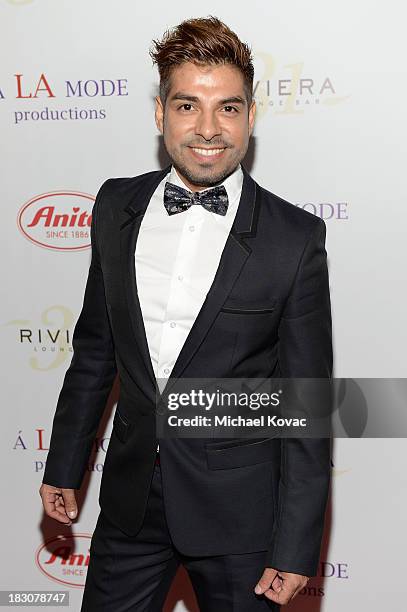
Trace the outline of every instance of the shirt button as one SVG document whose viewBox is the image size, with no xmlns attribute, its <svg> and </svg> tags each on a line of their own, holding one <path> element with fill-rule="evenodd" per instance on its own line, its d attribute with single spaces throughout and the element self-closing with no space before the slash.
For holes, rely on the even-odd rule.
<svg viewBox="0 0 407 612">
<path fill-rule="evenodd" d="M 171 323 L 170 321 L 170 327 L 172 327 L 172 328 L 176 327 L 176 323 L 172 321 Z"/>
<path fill-rule="evenodd" d="M 178 280 L 181 281 L 183 280 L 183 276 L 182 275 L 178 275 Z"/>
<path fill-rule="evenodd" d="M 192 233 L 195 229 L 195 226 L 189 226 L 189 229 Z"/>
<path fill-rule="evenodd" d="M 170 373 L 169 372 L 169 369 L 167 368 L 166 368 L 162 371 L 166 374 Z"/>
</svg>

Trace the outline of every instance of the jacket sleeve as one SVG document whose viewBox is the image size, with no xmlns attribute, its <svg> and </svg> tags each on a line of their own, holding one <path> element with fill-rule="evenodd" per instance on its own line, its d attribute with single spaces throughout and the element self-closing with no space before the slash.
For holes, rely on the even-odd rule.
<svg viewBox="0 0 407 612">
<path fill-rule="evenodd" d="M 267 566 L 284 571 L 310 576 L 316 575 L 318 566 L 330 480 L 331 468 L 330 456 L 331 438 L 281 438 L 281 466 L 277 512 L 267 557 Z M 303 252 L 279 327 L 279 361 L 282 378 L 332 378 L 332 336 L 331 311 L 326 251 L 325 247 L 326 223 L 319 218 L 317 225 L 312 232 Z"/>
<path fill-rule="evenodd" d="M 103 184 L 98 193 L 92 210 L 91 233 L 91 244 L 92 252 L 81 313 L 77 321 L 72 338 L 73 356 L 64 378 L 53 420 L 49 449 L 42 483 L 65 488 L 80 488 L 100 421 L 117 372 L 114 347 L 106 305 L 104 285 L 97 239 L 97 222 L 103 195 L 110 179 Z"/>
</svg>

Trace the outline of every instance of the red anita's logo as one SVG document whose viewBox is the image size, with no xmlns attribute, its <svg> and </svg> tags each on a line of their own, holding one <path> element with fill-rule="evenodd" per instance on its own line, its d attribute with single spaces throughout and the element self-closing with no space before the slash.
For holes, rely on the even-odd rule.
<svg viewBox="0 0 407 612">
<path fill-rule="evenodd" d="M 95 198 L 89 194 L 67 190 L 63 191 L 50 192 L 36 196 L 23 205 L 18 214 L 18 225 L 20 230 L 27 239 L 39 246 L 55 250 L 70 251 L 84 250 L 90 247 L 90 227 L 92 217 L 91 213 Z"/>
<path fill-rule="evenodd" d="M 36 563 L 41 572 L 43 573 L 50 579 L 61 584 L 77 587 L 83 587 L 85 584 L 87 569 L 89 562 L 89 551 L 91 535 L 87 534 L 75 534 L 68 536 L 60 535 L 45 542 L 37 550 L 35 556 Z"/>
</svg>

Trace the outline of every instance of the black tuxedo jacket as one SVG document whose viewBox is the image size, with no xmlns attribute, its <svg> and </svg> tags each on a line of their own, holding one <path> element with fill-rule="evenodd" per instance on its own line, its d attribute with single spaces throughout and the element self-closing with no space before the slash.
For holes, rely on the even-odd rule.
<svg viewBox="0 0 407 612">
<path fill-rule="evenodd" d="M 316 575 L 330 478 L 330 439 L 283 439 L 277 438 L 213 440 L 197 439 L 157 439 L 155 417 L 157 384 L 153 372 L 136 285 L 134 254 L 140 224 L 151 196 L 169 168 L 131 178 L 109 179 L 101 186 L 94 205 L 91 228 L 92 255 L 82 309 L 74 330 L 72 361 L 66 373 L 55 412 L 43 482 L 54 486 L 80 489 L 92 446 L 117 371 L 120 378 L 120 393 L 105 461 L 99 496 L 99 505 L 113 523 L 130 536 L 136 534 L 142 523 L 159 441 L 166 516 L 173 540 L 181 552 L 191 555 L 216 555 L 267 550 L 268 566 L 309 576 Z M 240 203 L 211 288 L 177 359 L 170 378 L 307 377 L 332 377 L 331 313 L 325 243 L 326 227 L 324 221 L 260 187 L 245 170 Z"/>
</svg>

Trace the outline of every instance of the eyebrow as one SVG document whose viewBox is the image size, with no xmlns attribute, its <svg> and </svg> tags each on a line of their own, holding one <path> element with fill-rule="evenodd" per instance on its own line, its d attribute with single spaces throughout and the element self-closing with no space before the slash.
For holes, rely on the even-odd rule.
<svg viewBox="0 0 407 612">
<path fill-rule="evenodd" d="M 178 92 L 171 96 L 170 101 L 177 100 L 181 100 L 195 102 L 199 102 L 199 97 L 185 93 Z M 242 105 L 246 104 L 246 100 L 240 96 L 233 96 L 226 98 L 219 101 L 219 104 L 224 105 L 233 103 L 236 104 L 242 104 Z"/>
</svg>

